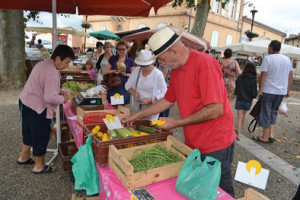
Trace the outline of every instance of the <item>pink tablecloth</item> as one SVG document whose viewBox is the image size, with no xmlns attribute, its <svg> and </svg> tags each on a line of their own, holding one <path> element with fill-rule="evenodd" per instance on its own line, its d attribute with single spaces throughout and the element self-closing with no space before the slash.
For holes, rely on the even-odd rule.
<svg viewBox="0 0 300 200">
<path fill-rule="evenodd" d="M 99 180 L 99 199 L 104 200 L 130 200 L 131 193 L 125 188 L 118 178 L 108 166 L 101 167 L 96 164 L 98 170 Z M 187 198 L 182 195 L 175 190 L 175 186 L 177 177 L 166 180 L 144 187 L 158 200 L 174 199 L 175 200 L 187 200 Z M 77 148 L 83 144 L 83 135 L 82 126 L 75 120 L 71 120 L 67 117 L 73 117 L 77 115 L 74 112 L 70 103 L 63 104 L 63 109 L 69 126 L 74 138 Z M 220 188 L 218 190 L 217 200 L 235 200 Z M 111 109 L 111 107 L 108 108 Z"/>
</svg>

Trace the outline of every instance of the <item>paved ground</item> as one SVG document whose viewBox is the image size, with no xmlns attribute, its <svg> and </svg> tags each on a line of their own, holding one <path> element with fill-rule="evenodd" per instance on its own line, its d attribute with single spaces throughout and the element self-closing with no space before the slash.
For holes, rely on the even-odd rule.
<svg viewBox="0 0 300 200">
<path fill-rule="evenodd" d="M 18 121 L 19 115 L 17 101 L 20 91 L 0 91 L 0 138 L 1 136 L 0 145 L 1 158 L 0 167 L 0 186 L 0 199 L 42 199 L 40 200 L 51 199 L 60 200 L 71 199 L 72 192 L 84 197 L 84 192 L 75 191 L 68 173 L 64 173 L 60 168 L 60 164 L 56 160 L 55 165 L 59 168 L 56 172 L 50 175 L 33 175 L 31 172 L 31 166 L 19 166 L 14 163 L 21 150 L 22 139 L 21 134 L 21 129 Z M 263 168 L 270 170 L 270 173 L 267 185 L 266 190 L 254 189 L 262 193 L 271 199 L 278 200 L 287 200 L 292 199 L 297 189 L 297 183 L 300 184 L 300 134 L 296 133 L 295 129 L 299 127 L 300 109 L 300 98 L 296 92 L 292 98 L 288 100 L 288 107 L 291 110 L 288 117 L 279 116 L 275 135 L 279 140 L 272 144 L 263 144 L 255 142 L 249 139 L 252 135 L 247 132 L 246 125 L 243 129 L 243 136 L 240 142 L 236 142 L 235 155 L 233 165 L 233 177 L 234 177 L 238 161 L 246 162 L 252 159 L 255 159 L 261 162 Z M 234 181 L 234 187 L 237 198 L 244 196 L 245 189 L 251 187 L 240 182 Z M 178 138 L 183 141 L 182 128 L 174 129 L 174 135 Z M 171 116 L 178 117 L 178 110 L 175 106 L 171 111 Z M 49 147 L 54 148 L 56 143 L 52 137 Z M 259 135 L 261 131 L 259 127 L 254 134 Z M 247 117 L 245 125 L 249 123 L 251 117 Z M 51 154 L 47 154 L 48 160 Z"/>
</svg>

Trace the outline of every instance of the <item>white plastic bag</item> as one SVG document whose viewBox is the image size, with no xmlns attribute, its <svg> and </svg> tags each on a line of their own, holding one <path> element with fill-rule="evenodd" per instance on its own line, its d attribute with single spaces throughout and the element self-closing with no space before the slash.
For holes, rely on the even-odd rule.
<svg viewBox="0 0 300 200">
<path fill-rule="evenodd" d="M 100 72 L 97 77 L 97 85 L 100 85 L 102 80 L 103 80 L 103 76 Z"/>
<path fill-rule="evenodd" d="M 285 101 L 282 101 L 279 107 L 278 112 L 280 114 L 286 115 L 287 117 L 289 110 Z"/>
</svg>

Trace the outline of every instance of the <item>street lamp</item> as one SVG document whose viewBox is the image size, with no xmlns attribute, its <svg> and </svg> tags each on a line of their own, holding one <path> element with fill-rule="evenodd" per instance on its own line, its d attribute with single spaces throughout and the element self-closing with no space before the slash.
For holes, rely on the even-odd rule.
<svg viewBox="0 0 300 200">
<path fill-rule="evenodd" d="M 250 11 L 252 14 L 252 18 L 251 29 L 251 33 L 253 30 L 253 26 L 255 14 L 257 12 L 259 12 L 255 9 L 255 5 L 251 11 Z"/>
<path fill-rule="evenodd" d="M 253 5 L 254 4 L 249 1 L 245 2 L 244 4 L 240 4 L 240 9 L 238 19 L 237 26 L 237 30 L 240 31 L 240 38 L 239 40 L 241 43 L 242 37 L 243 21 L 243 17 L 242 20 L 241 27 L 239 27 L 240 25 L 240 21 L 242 10 L 244 11 L 244 6 L 248 4 L 248 7 L 252 7 Z"/>
</svg>

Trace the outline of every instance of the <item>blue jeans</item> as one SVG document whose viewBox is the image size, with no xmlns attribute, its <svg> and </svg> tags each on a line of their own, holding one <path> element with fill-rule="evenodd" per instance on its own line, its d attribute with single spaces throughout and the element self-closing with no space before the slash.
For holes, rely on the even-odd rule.
<svg viewBox="0 0 300 200">
<path fill-rule="evenodd" d="M 234 197 L 234 193 L 232 177 L 231 170 L 232 172 L 231 165 L 233 160 L 235 143 L 234 141 L 230 146 L 224 149 L 204 154 L 201 154 L 201 159 L 204 160 L 206 156 L 209 156 L 218 159 L 221 163 L 221 178 L 219 187 L 220 187 L 230 195 L 233 197 Z"/>
</svg>

